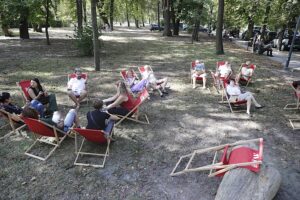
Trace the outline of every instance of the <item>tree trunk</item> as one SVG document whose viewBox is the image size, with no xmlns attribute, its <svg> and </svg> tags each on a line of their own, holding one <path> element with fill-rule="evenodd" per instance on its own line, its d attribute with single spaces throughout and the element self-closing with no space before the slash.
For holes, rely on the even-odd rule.
<svg viewBox="0 0 300 200">
<path fill-rule="evenodd" d="M 157 5 L 157 24 L 158 22 L 159 31 L 161 31 L 160 26 L 160 0 L 158 0 Z"/>
<path fill-rule="evenodd" d="M 252 17 L 250 15 L 248 18 L 248 28 L 246 36 L 246 38 L 244 39 L 248 40 L 253 37 L 254 22 Z"/>
<path fill-rule="evenodd" d="M 97 7 L 98 9 L 99 15 L 104 24 L 108 25 L 108 27 L 110 27 L 109 20 L 108 22 L 107 14 L 105 13 L 103 8 L 104 4 L 104 0 L 98 0 L 96 1 L 100 3 L 97 3 Z"/>
<path fill-rule="evenodd" d="M 179 0 L 177 11 L 176 15 L 175 13 L 174 13 L 176 20 L 175 18 L 175 23 L 173 29 L 173 35 L 174 35 L 178 36 L 179 34 L 180 18 L 178 17 L 181 12 L 182 6 L 182 0 Z"/>
<path fill-rule="evenodd" d="M 171 12 L 170 11 L 171 7 L 171 3 L 173 3 L 169 0 L 163 0 L 163 5 L 164 21 L 164 27 L 163 36 L 172 36 L 172 33 L 170 27 Z"/>
<path fill-rule="evenodd" d="M 175 22 L 176 22 L 175 13 L 173 2 L 173 0 L 169 0 L 171 1 L 171 13 L 170 11 L 171 17 L 171 27 L 173 27 L 173 32 L 174 34 Z"/>
<path fill-rule="evenodd" d="M 82 25 L 83 19 L 82 4 L 82 0 L 76 0 L 77 17 L 77 21 L 78 31 L 81 35 L 83 27 Z"/>
<path fill-rule="evenodd" d="M 139 23 L 138 19 L 135 18 L 134 21 L 135 19 L 135 24 L 136 28 L 139 28 Z"/>
<path fill-rule="evenodd" d="M 20 15 L 20 23 L 19 27 L 20 37 L 22 39 L 29 39 L 28 23 L 29 9 L 28 7 L 25 7 L 21 10 Z"/>
<path fill-rule="evenodd" d="M 142 26 L 145 27 L 144 18 L 143 11 L 141 11 L 142 19 Z"/>
<path fill-rule="evenodd" d="M 46 24 L 45 31 L 46 35 L 47 45 L 50 45 L 49 32 L 48 34 L 49 20 L 49 0 L 46 0 L 46 6 L 45 4 L 46 14 Z"/>
<path fill-rule="evenodd" d="M 91 0 L 91 12 L 92 18 L 93 36 L 93 41 L 94 53 L 94 57 L 95 71 L 100 71 L 100 57 L 99 52 L 100 54 L 99 47 L 99 43 L 98 39 L 99 35 L 98 34 L 97 19 L 97 15 L 96 8 L 97 0 Z"/>
<path fill-rule="evenodd" d="M 259 173 L 254 173 L 249 170 L 244 168 L 239 168 L 233 169 L 226 173 L 223 178 L 221 184 L 220 184 L 216 195 L 215 200 L 254 200 L 252 199 L 259 200 L 272 200 L 275 196 L 280 186 L 281 180 L 281 176 L 279 172 L 274 168 L 270 166 L 266 165 L 262 165 Z"/>
<path fill-rule="evenodd" d="M 209 36 L 211 36 L 212 29 L 212 25 L 213 13 L 213 4 L 211 4 L 210 7 L 210 15 L 208 28 L 209 30 Z"/>
<path fill-rule="evenodd" d="M 192 41 L 199 41 L 199 37 L 198 36 L 200 24 L 200 20 L 197 18 L 195 23 L 194 26 L 194 27 L 192 35 Z"/>
<path fill-rule="evenodd" d="M 264 26 L 263 24 L 263 28 L 262 31 L 261 36 L 264 40 L 265 42 L 266 40 L 266 36 L 265 38 L 266 32 L 266 24 L 268 23 L 268 19 L 270 11 L 271 5 L 271 0 L 268 0 L 267 3 L 265 12 L 265 16 L 263 22 Z"/>
<path fill-rule="evenodd" d="M 43 32 L 42 29 L 42 24 L 38 24 L 37 31 L 38 32 L 42 33 Z"/>
<path fill-rule="evenodd" d="M 129 14 L 127 1 L 125 2 L 126 10 L 126 18 L 128 27 L 130 27 Z"/>
<path fill-rule="evenodd" d="M 2 24 L 1 25 L 2 30 L 5 36 L 10 37 L 12 37 L 13 36 L 11 32 L 9 30 L 9 26 L 7 22 L 6 24 L 5 17 L 2 13 L 0 16 Z"/>
<path fill-rule="evenodd" d="M 110 0 L 110 30 L 113 31 L 113 22 L 114 18 L 113 20 L 114 14 L 114 0 Z"/>
<path fill-rule="evenodd" d="M 223 43 L 222 37 L 223 25 L 224 9 L 224 0 L 219 0 L 218 5 L 218 12 L 217 23 L 216 40 L 216 54 L 224 54 Z"/>
<path fill-rule="evenodd" d="M 87 22 L 87 11 L 86 0 L 82 0 L 83 10 L 83 20 L 86 26 Z"/>
</svg>

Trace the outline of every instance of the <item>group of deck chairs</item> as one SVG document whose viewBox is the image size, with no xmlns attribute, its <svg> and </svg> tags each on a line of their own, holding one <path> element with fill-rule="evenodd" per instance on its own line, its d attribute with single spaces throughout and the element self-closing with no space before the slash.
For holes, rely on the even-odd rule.
<svg viewBox="0 0 300 200">
<path fill-rule="evenodd" d="M 263 138 L 259 138 L 255 139 L 238 141 L 234 143 L 229 144 L 225 144 L 213 147 L 207 147 L 209 148 L 195 150 L 191 153 L 186 155 L 181 156 L 172 171 L 170 175 L 175 176 L 191 172 L 204 171 L 209 171 L 208 177 L 212 177 L 217 176 L 221 177 L 230 170 L 238 167 L 247 169 L 254 172 L 259 172 L 263 159 Z M 214 76 L 212 72 L 212 77 L 214 81 L 214 86 L 217 90 L 222 87 L 222 101 L 224 94 L 230 107 L 231 112 L 233 112 L 231 104 L 235 104 L 240 105 L 246 103 L 245 101 L 230 102 L 226 91 L 227 81 L 224 77 L 219 77 L 218 81 Z M 295 81 L 290 85 L 293 91 L 293 95 L 295 96 L 296 103 L 291 104 L 287 104 L 284 108 L 286 110 L 299 110 L 300 106 L 300 92 L 299 94 L 300 81 Z M 199 158 L 202 154 L 209 154 L 210 152 L 214 152 L 212 160 L 212 163 L 204 166 L 198 166 L 195 158 Z M 289 119 L 291 125 L 294 130 L 300 129 L 300 127 L 297 128 L 293 123 L 300 122 L 300 119 Z M 242 80 L 243 84 L 247 86 L 251 82 L 252 76 L 247 79 Z M 253 143 L 257 143 L 258 148 L 255 149 L 248 147 L 250 143 L 253 148 Z M 222 61 L 217 63 L 217 68 L 226 63 Z M 195 62 L 191 62 L 191 73 L 195 66 Z M 255 65 L 250 65 L 253 70 L 257 69 Z M 202 78 L 198 76 L 198 80 L 201 80 Z M 245 144 L 246 146 L 240 146 Z"/>
<path fill-rule="evenodd" d="M 76 158 L 73 165 L 91 166 L 96 167 L 104 167 L 106 160 L 107 156 L 109 156 L 109 149 L 112 138 L 114 132 L 113 128 L 109 134 L 110 135 L 105 134 L 103 130 L 94 130 L 81 128 L 77 128 L 73 127 L 67 132 L 65 132 L 52 125 L 40 120 L 30 118 L 22 117 L 22 121 L 17 123 L 13 119 L 11 114 L 0 108 L 1 115 L 7 118 L 8 123 L 2 126 L 1 129 L 5 126 L 11 126 L 12 131 L 7 134 L 0 139 L 4 138 L 8 136 L 21 130 L 26 127 L 34 134 L 35 140 L 33 144 L 25 151 L 25 154 L 31 157 L 44 161 L 48 159 L 53 153 L 61 144 L 67 136 L 74 138 L 75 136 L 75 148 Z M 149 124 L 148 115 L 144 114 L 145 121 L 140 119 L 141 115 L 139 109 L 146 99 L 149 99 L 149 94 L 146 88 L 140 92 L 133 97 L 132 94 L 128 94 L 129 103 L 127 103 L 128 109 L 130 111 L 127 115 L 123 116 L 117 116 L 121 118 L 114 125 L 114 127 L 118 125 L 125 120 L 125 119 L 144 124 Z M 84 152 L 82 151 L 85 140 L 92 142 L 106 145 L 105 153 L 98 153 Z M 37 143 L 45 143 L 51 145 L 52 147 L 48 154 L 45 156 L 40 156 L 30 152 Z M 23 80 L 17 83 L 18 88 L 19 86 L 25 104 L 29 98 L 28 89 L 30 86 L 30 80 Z M 103 162 L 101 164 L 83 163 L 78 161 L 80 156 L 85 156 L 83 155 L 92 156 L 97 156 L 103 157 Z M 123 79 L 126 80 L 126 70 L 122 70 L 120 73 Z M 78 135 L 84 136 L 81 143 L 78 147 Z M 83 73 L 81 78 L 88 79 L 88 73 Z M 144 73 L 144 65 L 139 68 L 140 73 Z M 74 74 L 68 74 L 68 80 L 76 75 Z M 17 127 L 21 122 L 21 126 Z M 134 114 L 134 117 L 131 116 Z"/>
</svg>

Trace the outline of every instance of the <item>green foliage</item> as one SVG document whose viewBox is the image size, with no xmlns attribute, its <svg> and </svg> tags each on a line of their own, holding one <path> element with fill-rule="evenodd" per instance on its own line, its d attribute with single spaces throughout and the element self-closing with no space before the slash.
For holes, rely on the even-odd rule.
<svg viewBox="0 0 300 200">
<path fill-rule="evenodd" d="M 74 36 L 75 40 L 75 43 L 81 54 L 81 55 L 86 56 L 92 56 L 93 54 L 93 30 L 91 26 L 84 26 L 81 34 L 76 27 Z"/>
</svg>

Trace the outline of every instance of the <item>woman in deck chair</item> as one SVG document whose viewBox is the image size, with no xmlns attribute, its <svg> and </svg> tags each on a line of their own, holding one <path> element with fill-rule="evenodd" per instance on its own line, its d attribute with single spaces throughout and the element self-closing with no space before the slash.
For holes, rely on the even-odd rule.
<svg viewBox="0 0 300 200">
<path fill-rule="evenodd" d="M 247 110 L 246 112 L 249 116 L 250 114 L 251 103 L 253 102 L 256 108 L 259 109 L 265 107 L 261 105 L 256 101 L 256 100 L 251 92 L 248 92 L 242 93 L 240 87 L 236 84 L 234 79 L 231 79 L 228 86 L 226 88 L 226 92 L 228 93 L 229 97 L 229 101 L 232 103 L 239 101 L 247 101 Z"/>
<path fill-rule="evenodd" d="M 103 102 L 108 106 L 102 110 L 107 110 L 109 114 L 119 115 L 121 116 L 125 116 L 131 111 L 124 107 L 124 103 L 125 105 L 128 101 L 129 103 L 129 97 L 130 93 L 128 91 L 125 83 L 123 82 L 125 81 L 119 81 L 117 84 L 117 92 L 114 96 L 103 100 Z"/>
<path fill-rule="evenodd" d="M 162 98 L 165 95 L 163 94 L 168 94 L 167 90 L 166 92 L 166 87 L 168 80 L 167 76 L 161 79 L 157 79 L 154 75 L 153 70 L 152 72 L 151 68 L 147 65 L 146 64 L 144 68 L 145 70 L 142 74 L 143 79 L 147 79 L 148 80 L 148 84 L 147 86 L 148 88 L 152 88 L 153 90 L 157 90 L 159 93 Z"/>
<path fill-rule="evenodd" d="M 87 119 L 88 123 L 86 127 L 88 129 L 101 130 L 105 131 L 103 132 L 108 135 L 111 131 L 113 127 L 114 123 L 115 120 L 119 120 L 119 116 L 118 118 L 117 116 L 108 114 L 107 112 L 102 110 L 103 106 L 103 101 L 99 99 L 96 99 L 93 103 L 94 111 L 89 111 L 87 114 Z"/>
<path fill-rule="evenodd" d="M 252 77 L 254 70 L 255 69 L 251 68 L 251 63 L 250 61 L 246 61 L 246 62 L 247 63 L 243 64 L 242 65 L 240 73 L 237 74 L 236 81 L 237 83 L 241 81 L 240 80 L 242 77 L 244 80 L 248 80 L 251 76 Z"/>
<path fill-rule="evenodd" d="M 20 117 L 21 112 L 22 114 L 23 108 L 20 107 L 14 104 L 12 99 L 10 93 L 6 92 L 3 92 L 1 96 L 0 94 L 0 101 L 1 105 L 0 107 L 7 112 L 12 114 L 11 116 L 14 121 L 18 122 L 22 121 Z M 40 116 L 43 116 L 44 110 L 44 106 L 39 102 L 35 100 L 33 100 L 27 105 L 30 106 L 36 110 L 37 110 Z"/>
<path fill-rule="evenodd" d="M 231 65 L 228 61 L 225 61 L 224 65 L 220 65 L 216 70 L 215 76 L 219 78 L 225 78 L 223 79 L 228 80 L 232 74 L 232 70 Z"/>
<path fill-rule="evenodd" d="M 46 106 L 47 115 L 49 115 L 53 114 L 53 112 L 57 110 L 57 105 L 56 98 L 54 94 L 50 94 L 50 96 L 45 89 L 40 83 L 39 79 L 37 78 L 33 78 L 30 83 L 30 87 L 28 89 L 29 98 L 30 101 L 35 100 L 41 103 Z"/>
<path fill-rule="evenodd" d="M 142 79 L 141 81 L 137 80 L 137 78 L 134 74 L 133 70 L 131 69 L 129 69 L 126 73 L 126 81 L 128 85 L 133 93 L 138 93 L 142 91 L 147 85 L 148 83 L 148 79 Z"/>
</svg>

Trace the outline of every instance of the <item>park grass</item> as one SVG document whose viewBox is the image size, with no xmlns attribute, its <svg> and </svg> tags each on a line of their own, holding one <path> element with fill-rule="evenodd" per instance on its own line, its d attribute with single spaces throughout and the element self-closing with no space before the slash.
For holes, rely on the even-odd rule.
<svg viewBox="0 0 300 200">
<path fill-rule="evenodd" d="M 293 133 L 286 125 L 287 117 L 298 115 L 294 112 L 285 113 L 282 109 L 285 102 L 292 99 L 287 94 L 288 87 L 285 83 L 285 79 L 293 76 L 293 74 L 282 75 L 279 64 L 271 61 L 262 56 L 254 55 L 229 43 L 225 43 L 225 55 L 215 55 L 214 39 L 201 34 L 200 41 L 192 44 L 188 35 L 170 38 L 161 37 L 158 33 L 152 33 L 141 30 L 119 29 L 113 32 L 102 34 L 101 71 L 96 73 L 93 69 L 93 57 L 81 57 L 72 40 L 52 39 L 52 45 L 47 46 L 44 39 L 24 40 L 1 40 L 0 58 L 0 91 L 10 91 L 18 104 L 22 104 L 21 95 L 14 83 L 20 80 L 38 77 L 49 91 L 56 94 L 60 110 L 66 111 L 74 106 L 68 99 L 66 93 L 67 74 L 76 67 L 80 67 L 89 73 L 89 90 L 92 98 L 106 98 L 115 93 L 114 83 L 121 78 L 119 74 L 121 69 L 131 67 L 135 68 L 141 65 L 150 64 L 158 76 L 168 76 L 170 80 L 170 93 L 163 99 L 154 94 L 140 110 L 148 114 L 151 125 L 143 125 L 126 122 L 116 129 L 116 141 L 111 147 L 111 153 L 104 169 L 74 167 L 74 141 L 68 138 L 47 162 L 41 162 L 23 155 L 24 149 L 30 145 L 31 140 L 20 136 L 13 136 L 0 142 L 1 167 L 0 184 L 5 187 L 0 194 L 0 199 L 145 199 L 200 199 L 214 199 L 220 180 L 215 178 L 208 178 L 206 173 L 192 173 L 173 178 L 168 175 L 181 155 L 189 153 L 193 150 L 238 140 L 264 137 L 266 141 L 265 160 L 280 170 L 283 176 L 283 184 L 276 199 L 292 199 L 297 196 L 298 180 L 299 176 L 295 165 L 300 156 L 295 153 L 299 150 L 299 136 Z M 210 90 L 192 89 L 190 84 L 189 73 L 190 61 L 200 59 L 204 61 L 208 70 L 214 70 L 216 61 L 229 60 L 236 72 L 243 61 L 252 60 L 258 67 L 255 78 L 249 90 L 255 93 L 259 102 L 268 106 L 262 110 L 253 110 L 254 117 L 248 118 L 245 113 L 231 114 L 228 107 L 217 103 L 220 98 L 209 81 Z M 79 112 L 82 126 L 86 126 L 86 113 L 91 109 L 90 105 L 83 104 Z M 207 162 L 212 161 L 209 155 L 201 159 Z"/>
</svg>

